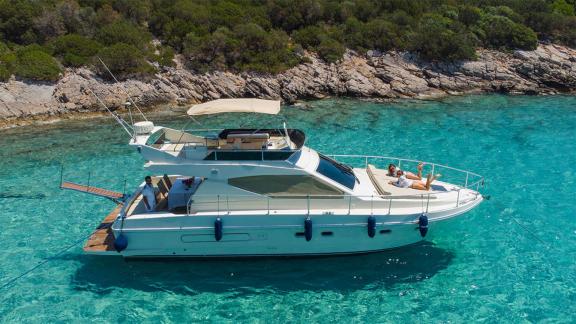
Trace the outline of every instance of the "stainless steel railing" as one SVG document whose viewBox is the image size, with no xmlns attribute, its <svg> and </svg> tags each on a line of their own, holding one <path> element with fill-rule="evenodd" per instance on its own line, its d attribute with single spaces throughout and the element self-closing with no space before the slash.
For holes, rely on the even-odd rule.
<svg viewBox="0 0 576 324">
<path fill-rule="evenodd" d="M 477 192 L 484 181 L 484 177 L 473 172 L 452 167 L 436 163 L 403 158 L 383 156 L 367 155 L 325 155 L 340 162 L 349 162 L 351 160 L 362 163 L 364 168 L 368 168 L 368 164 L 374 163 L 374 161 L 379 161 L 377 162 L 385 161 L 389 163 L 395 163 L 400 168 L 402 167 L 402 163 L 419 163 L 421 162 L 431 167 L 430 173 L 435 174 L 442 170 L 449 170 L 461 174 L 464 179 L 461 183 L 453 183 L 467 189 L 476 187 Z"/>
<path fill-rule="evenodd" d="M 454 201 L 456 207 L 460 206 L 461 198 L 460 191 L 465 188 L 459 188 L 454 190 L 443 192 L 425 193 L 414 195 L 397 196 L 367 195 L 358 196 L 354 195 L 288 195 L 274 196 L 252 195 L 200 195 L 196 194 L 190 197 L 187 204 L 187 215 L 191 215 L 193 210 L 210 211 L 216 211 L 218 216 L 229 214 L 233 211 L 250 210 L 259 210 L 268 214 L 280 212 L 287 210 L 296 211 L 303 215 L 320 214 L 332 214 L 336 211 L 343 215 L 351 215 L 354 210 L 361 210 L 365 213 L 387 215 L 391 215 L 393 203 L 398 208 L 415 208 L 421 207 L 421 213 L 430 211 L 430 203 L 440 196 L 445 196 L 449 193 L 458 192 Z M 451 202 L 441 201 L 442 206 L 450 206 Z"/>
</svg>

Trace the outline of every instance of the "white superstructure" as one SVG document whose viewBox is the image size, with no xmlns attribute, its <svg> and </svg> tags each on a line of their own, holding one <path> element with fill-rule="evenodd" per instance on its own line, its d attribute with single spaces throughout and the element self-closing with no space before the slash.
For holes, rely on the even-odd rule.
<svg viewBox="0 0 576 324">
<path fill-rule="evenodd" d="M 373 252 L 415 243 L 423 239 L 430 225 L 464 213 L 478 205 L 484 199 L 478 191 L 484 179 L 477 174 L 432 163 L 425 163 L 427 173 L 444 173 L 443 179 L 458 179 L 458 183 L 435 181 L 429 191 L 397 187 L 388 183 L 396 179 L 383 170 L 390 163 L 415 166 L 416 161 L 378 156 L 325 156 L 306 146 L 304 132 L 293 129 L 226 129 L 212 135 L 199 135 L 189 132 L 156 126 L 149 122 L 139 126 L 130 142 L 141 154 L 158 190 L 156 210 L 147 213 L 141 193 L 144 183 L 125 201 L 111 228 L 120 254 L 127 257 L 208 257 L 322 255 Z M 212 108 L 216 113 L 237 112 L 278 113 L 280 103 L 250 99 L 212 102 L 191 108 L 189 114 L 207 114 Z M 119 254 L 108 250 L 87 252 L 101 254 Z M 351 168 L 337 160 L 347 161 L 357 167 Z"/>
</svg>

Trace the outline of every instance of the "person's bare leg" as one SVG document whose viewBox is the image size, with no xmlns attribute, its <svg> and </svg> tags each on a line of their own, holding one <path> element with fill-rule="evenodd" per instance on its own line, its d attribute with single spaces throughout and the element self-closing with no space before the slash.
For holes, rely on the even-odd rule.
<svg viewBox="0 0 576 324">
<path fill-rule="evenodd" d="M 426 185 L 422 182 L 417 180 L 413 182 L 411 186 L 412 189 L 421 190 L 427 190 L 426 187 Z"/>
<path fill-rule="evenodd" d="M 441 176 L 441 174 L 436 174 L 438 175 L 433 176 L 430 174 L 427 175 L 426 190 L 429 190 L 431 186 L 432 182 Z"/>
<path fill-rule="evenodd" d="M 432 178 L 433 178 L 431 174 L 428 174 L 427 177 L 426 186 L 425 184 L 426 190 L 430 190 L 431 182 L 432 182 Z"/>
<path fill-rule="evenodd" d="M 407 179 L 416 180 L 420 180 L 417 175 L 411 172 L 407 171 L 405 171 L 405 174 Z"/>
<path fill-rule="evenodd" d="M 405 172 L 408 179 L 415 180 L 422 180 L 422 175 L 423 163 L 419 163 L 417 167 L 418 171 L 418 173 L 417 175 L 411 172 Z"/>
</svg>

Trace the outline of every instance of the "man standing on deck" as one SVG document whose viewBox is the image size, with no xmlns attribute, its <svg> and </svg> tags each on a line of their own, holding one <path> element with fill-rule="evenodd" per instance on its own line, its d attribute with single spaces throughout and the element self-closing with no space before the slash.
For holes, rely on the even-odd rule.
<svg viewBox="0 0 576 324">
<path fill-rule="evenodd" d="M 151 212 L 155 210 L 156 204 L 156 197 L 157 189 L 153 186 L 151 177 L 146 175 L 145 180 L 145 184 L 143 189 L 142 190 L 143 199 L 145 204 L 145 206 L 148 212 Z"/>
</svg>

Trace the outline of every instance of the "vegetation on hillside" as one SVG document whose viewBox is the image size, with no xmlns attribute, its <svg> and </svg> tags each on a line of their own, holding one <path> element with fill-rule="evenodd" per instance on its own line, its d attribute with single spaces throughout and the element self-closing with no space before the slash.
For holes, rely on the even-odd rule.
<svg viewBox="0 0 576 324">
<path fill-rule="evenodd" d="M 334 62 L 340 59 L 347 48 L 363 53 L 369 50 L 385 51 L 394 49 L 411 51 L 428 60 L 451 60 L 474 59 L 477 46 L 501 50 L 534 49 L 539 41 L 560 43 L 576 47 L 576 31 L 575 0 L 281 0 L 0 0 L 0 80 L 6 80 L 13 74 L 22 79 L 56 80 L 64 67 L 88 66 L 104 77 L 109 77 L 94 57 L 101 57 L 119 78 L 136 77 L 154 73 L 159 66 L 173 65 L 173 55 L 178 52 L 184 56 L 189 67 L 198 71 L 222 70 L 278 73 L 301 62 L 304 50 L 315 51 L 325 61 Z"/>
</svg>

